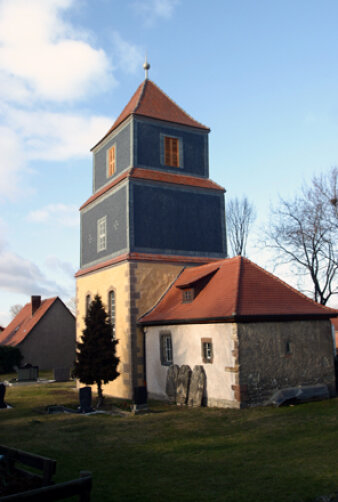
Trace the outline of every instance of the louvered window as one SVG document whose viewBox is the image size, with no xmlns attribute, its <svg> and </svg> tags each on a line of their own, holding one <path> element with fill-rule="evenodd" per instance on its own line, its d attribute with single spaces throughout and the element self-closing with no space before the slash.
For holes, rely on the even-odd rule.
<svg viewBox="0 0 338 502">
<path fill-rule="evenodd" d="M 115 173 L 116 155 L 116 149 L 115 144 L 113 147 L 109 149 L 108 154 L 108 177 L 110 177 Z"/>
<path fill-rule="evenodd" d="M 169 137 L 164 137 L 164 161 L 165 165 L 175 167 L 179 167 L 179 141 L 177 138 Z"/>
</svg>

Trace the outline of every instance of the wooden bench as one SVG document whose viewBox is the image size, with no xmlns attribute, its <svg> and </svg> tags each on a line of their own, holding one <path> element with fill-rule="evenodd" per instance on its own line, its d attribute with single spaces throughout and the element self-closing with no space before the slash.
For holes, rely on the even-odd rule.
<svg viewBox="0 0 338 502">
<path fill-rule="evenodd" d="M 85 472 L 80 472 L 80 478 L 78 479 L 56 484 L 52 486 L 43 487 L 25 492 L 20 493 L 3 497 L 0 497 L 0 502 L 50 502 L 62 500 L 78 495 L 79 502 L 90 502 L 90 494 L 92 486 L 92 477 L 91 473 Z"/>
<path fill-rule="evenodd" d="M 17 473 L 21 476 L 38 481 L 38 487 L 30 490 L 11 495 L 0 497 L 0 502 L 17 502 L 21 501 L 32 502 L 49 502 L 61 500 L 78 495 L 80 502 L 89 502 L 92 483 L 92 474 L 86 471 L 80 472 L 80 478 L 62 483 L 54 484 L 52 478 L 56 471 L 56 461 L 45 457 L 2 445 L 0 445 L 0 455 L 3 455 L 6 465 L 11 472 Z M 37 474 L 22 468 L 22 466 L 26 466 L 42 472 Z"/>
</svg>

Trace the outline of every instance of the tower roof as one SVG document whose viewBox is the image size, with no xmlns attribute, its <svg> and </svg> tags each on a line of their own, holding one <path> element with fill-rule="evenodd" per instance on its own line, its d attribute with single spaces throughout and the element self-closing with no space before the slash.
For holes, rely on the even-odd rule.
<svg viewBox="0 0 338 502">
<path fill-rule="evenodd" d="M 99 144 L 115 129 L 127 118 L 132 114 L 184 125 L 209 131 L 210 129 L 195 120 L 189 115 L 164 93 L 155 83 L 146 78 L 140 85 L 112 126 L 102 139 L 92 148 L 94 148 Z"/>
<path fill-rule="evenodd" d="M 144 325 L 188 322 L 192 323 L 228 320 L 249 320 L 268 319 L 285 320 L 295 318 L 328 318 L 338 316 L 338 311 L 319 304 L 315 302 L 246 258 L 240 256 L 200 266 L 185 269 L 168 291 L 155 307 L 141 318 L 139 322 Z M 192 302 L 183 303 L 182 298 L 182 289 L 193 288 L 195 292 L 195 297 Z"/>
</svg>

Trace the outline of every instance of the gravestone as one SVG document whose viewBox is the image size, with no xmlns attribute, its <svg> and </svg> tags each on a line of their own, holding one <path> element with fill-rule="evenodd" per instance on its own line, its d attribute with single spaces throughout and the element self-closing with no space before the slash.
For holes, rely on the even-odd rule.
<svg viewBox="0 0 338 502">
<path fill-rule="evenodd" d="M 0 409 L 7 408 L 7 405 L 4 400 L 6 391 L 6 386 L 2 383 L 0 383 Z"/>
<path fill-rule="evenodd" d="M 177 381 L 179 369 L 179 366 L 175 364 L 176 365 L 172 365 L 168 368 L 166 386 L 166 393 L 168 397 L 170 402 L 176 402 L 177 385 Z"/>
<path fill-rule="evenodd" d="M 54 368 L 54 379 L 57 383 L 58 382 L 68 381 L 70 376 L 70 368 L 68 367 L 57 367 L 59 368 Z"/>
<path fill-rule="evenodd" d="M 190 367 L 187 365 L 182 365 L 179 369 L 178 373 L 177 382 L 177 388 L 176 401 L 177 405 L 185 405 L 187 402 L 187 397 L 188 399 L 190 381 L 192 372 Z"/>
<path fill-rule="evenodd" d="M 88 413 L 92 411 L 92 405 L 91 407 L 92 401 L 92 394 L 91 387 L 86 386 L 88 387 L 84 387 L 80 388 L 79 392 L 80 408 L 80 412 L 83 413 Z"/>
<path fill-rule="evenodd" d="M 188 406 L 201 406 L 203 397 L 204 390 L 205 386 L 206 378 L 205 372 L 203 366 L 199 365 L 196 365 L 193 370 L 190 382 L 188 402 Z"/>
</svg>

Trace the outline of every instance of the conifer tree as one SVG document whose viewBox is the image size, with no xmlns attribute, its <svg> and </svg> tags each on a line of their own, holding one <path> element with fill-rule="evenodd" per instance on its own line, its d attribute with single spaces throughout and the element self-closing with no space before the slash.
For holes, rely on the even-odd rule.
<svg viewBox="0 0 338 502">
<path fill-rule="evenodd" d="M 120 375 L 117 369 L 119 363 L 119 359 L 115 354 L 118 341 L 113 339 L 113 332 L 109 317 L 105 310 L 100 296 L 97 294 L 89 306 L 85 320 L 85 328 L 81 337 L 82 341 L 77 343 L 77 356 L 74 368 L 73 375 L 81 380 L 80 381 L 88 385 L 97 384 L 98 398 L 98 407 L 102 404 L 103 400 L 102 385 L 114 380 Z"/>
</svg>

